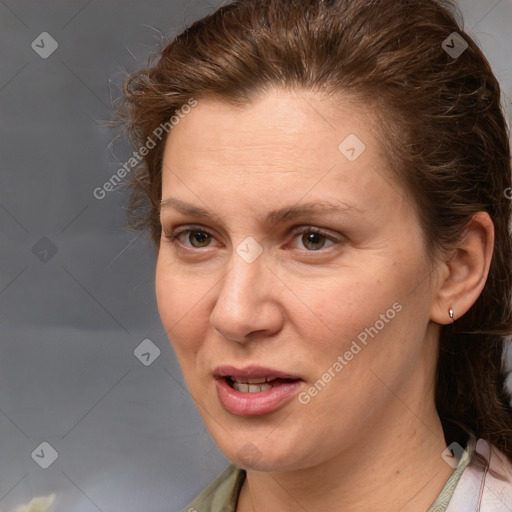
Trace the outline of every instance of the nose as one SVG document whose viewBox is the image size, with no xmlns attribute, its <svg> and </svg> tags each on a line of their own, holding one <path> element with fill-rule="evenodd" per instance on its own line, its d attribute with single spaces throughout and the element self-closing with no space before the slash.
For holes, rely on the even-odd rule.
<svg viewBox="0 0 512 512">
<path fill-rule="evenodd" d="M 255 262 L 247 263 L 234 251 L 232 258 L 231 267 L 219 284 L 219 292 L 214 306 L 210 316 L 210 322 L 213 327 L 223 338 L 243 344 L 255 339 L 274 335 L 283 328 L 283 313 L 278 294 L 282 286 L 278 278 L 268 267 L 264 257 L 260 256 Z"/>
</svg>

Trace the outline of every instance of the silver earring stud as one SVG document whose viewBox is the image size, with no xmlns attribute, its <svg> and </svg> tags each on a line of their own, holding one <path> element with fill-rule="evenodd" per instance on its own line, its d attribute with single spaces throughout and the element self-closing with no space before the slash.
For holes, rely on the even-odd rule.
<svg viewBox="0 0 512 512">
<path fill-rule="evenodd" d="M 454 312 L 452 308 L 450 306 L 449 311 L 449 315 L 450 319 L 452 319 L 453 321 L 454 316 Z"/>
</svg>

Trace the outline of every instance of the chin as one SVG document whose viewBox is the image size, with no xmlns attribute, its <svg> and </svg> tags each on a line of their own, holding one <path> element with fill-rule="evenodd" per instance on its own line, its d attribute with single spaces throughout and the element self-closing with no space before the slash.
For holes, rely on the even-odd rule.
<svg viewBox="0 0 512 512">
<path fill-rule="evenodd" d="M 277 472 L 291 470 L 309 466 L 312 461 L 305 452 L 303 443 L 292 441 L 293 436 L 288 436 L 284 431 L 284 438 L 280 436 L 272 437 L 271 430 L 265 428 L 260 435 L 252 434 L 243 435 L 237 434 L 237 441 L 229 436 L 223 437 L 222 442 L 215 441 L 224 455 L 234 464 L 238 467 L 245 470 Z"/>
</svg>

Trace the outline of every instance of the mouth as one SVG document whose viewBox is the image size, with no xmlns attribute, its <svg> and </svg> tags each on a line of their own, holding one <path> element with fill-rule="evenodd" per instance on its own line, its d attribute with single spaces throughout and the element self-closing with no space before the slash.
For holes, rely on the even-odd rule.
<svg viewBox="0 0 512 512">
<path fill-rule="evenodd" d="M 288 378 L 284 379 L 275 377 L 267 377 L 248 379 L 241 379 L 233 377 L 224 377 L 228 385 L 233 389 L 239 392 L 246 393 L 259 393 L 284 384 L 294 382 L 300 380 Z"/>
<path fill-rule="evenodd" d="M 271 369 L 259 367 L 248 367 L 242 370 L 229 366 L 224 366 L 216 369 L 214 376 L 217 383 L 217 394 L 221 404 L 228 412 L 240 416 L 259 416 L 273 412 L 282 407 L 298 392 L 299 388 L 304 381 L 298 376 Z"/>
</svg>

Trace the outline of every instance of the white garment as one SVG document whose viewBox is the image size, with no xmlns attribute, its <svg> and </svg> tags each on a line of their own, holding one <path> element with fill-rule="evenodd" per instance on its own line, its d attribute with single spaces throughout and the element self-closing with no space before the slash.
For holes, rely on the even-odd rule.
<svg viewBox="0 0 512 512">
<path fill-rule="evenodd" d="M 446 512 L 512 512 L 512 465 L 502 452 L 482 439 L 479 439 L 476 446 L 476 451 L 482 455 L 487 462 L 487 468 L 479 468 L 473 462 L 467 466 L 462 475 L 447 508 Z M 490 473 L 500 474 L 508 480 L 502 480 Z"/>
</svg>

